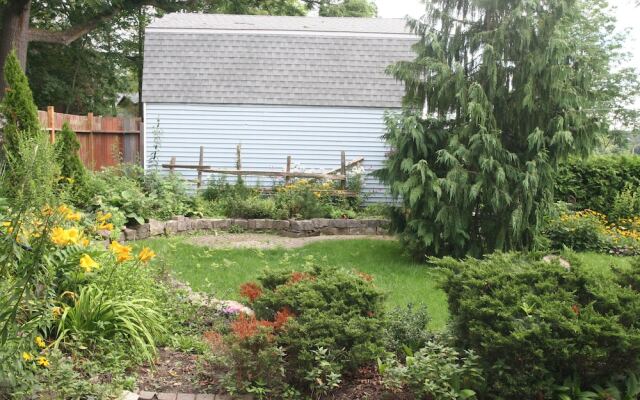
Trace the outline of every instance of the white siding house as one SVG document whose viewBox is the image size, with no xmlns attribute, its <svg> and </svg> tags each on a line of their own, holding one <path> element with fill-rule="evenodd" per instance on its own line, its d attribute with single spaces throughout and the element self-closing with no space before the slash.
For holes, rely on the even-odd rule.
<svg viewBox="0 0 640 400">
<path fill-rule="evenodd" d="M 340 151 L 346 151 L 347 160 L 364 157 L 365 172 L 379 169 L 388 149 L 381 138 L 385 130 L 383 118 L 386 110 L 399 110 L 404 88 L 384 71 L 394 61 L 414 58 L 410 48 L 417 38 L 407 33 L 404 20 L 397 19 L 379 19 L 171 14 L 151 24 L 146 33 L 143 90 L 145 129 L 145 168 L 153 153 L 158 163 L 168 163 L 172 156 L 181 164 L 197 164 L 201 144 L 205 149 L 205 164 L 219 168 L 235 168 L 236 145 L 241 143 L 243 169 L 284 170 L 287 155 L 292 155 L 293 164 L 304 170 L 330 170 L 340 165 Z M 368 176 L 364 187 L 373 201 L 385 199 L 385 189 L 375 178 Z M 196 172 L 184 171 L 182 175 L 194 177 Z M 261 184 L 272 184 L 267 178 L 261 178 Z"/>
</svg>

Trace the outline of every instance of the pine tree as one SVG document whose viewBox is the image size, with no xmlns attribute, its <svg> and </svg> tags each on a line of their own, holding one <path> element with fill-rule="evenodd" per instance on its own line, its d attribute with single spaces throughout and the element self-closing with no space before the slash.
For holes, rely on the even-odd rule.
<svg viewBox="0 0 640 400">
<path fill-rule="evenodd" d="M 476 256 L 493 251 L 528 249 L 532 246 L 545 211 L 553 196 L 554 170 L 571 153 L 586 154 L 594 147 L 598 133 L 608 128 L 607 113 L 597 112 L 599 105 L 610 103 L 621 96 L 620 89 L 603 92 L 602 88 L 611 77 L 610 67 L 618 55 L 602 40 L 613 40 L 603 31 L 585 38 L 574 34 L 595 21 L 591 9 L 599 0 L 508 1 L 434 0 L 428 3 L 425 18 L 409 21 L 409 26 L 420 39 L 415 45 L 416 60 L 396 63 L 388 70 L 406 86 L 405 111 L 399 115 L 388 114 L 386 139 L 394 150 L 378 174 L 404 206 L 395 217 L 394 224 L 406 246 L 417 256 L 432 255 Z"/>
<path fill-rule="evenodd" d="M 6 84 L 5 95 L 0 105 L 0 112 L 6 121 L 2 130 L 4 147 L 6 155 L 17 155 L 18 147 L 18 135 L 26 135 L 34 137 L 42 133 L 41 127 L 39 122 L 37 110 L 27 78 L 22 69 L 14 52 L 12 52 L 7 59 L 4 68 L 4 75 Z"/>
<path fill-rule="evenodd" d="M 62 129 L 58 134 L 56 144 L 56 148 L 57 160 L 59 165 L 62 178 L 68 179 L 68 182 L 72 182 L 76 185 L 82 185 L 86 172 L 85 168 L 78 154 L 80 148 L 80 144 L 74 131 L 70 127 L 68 123 L 64 123 Z"/>
</svg>

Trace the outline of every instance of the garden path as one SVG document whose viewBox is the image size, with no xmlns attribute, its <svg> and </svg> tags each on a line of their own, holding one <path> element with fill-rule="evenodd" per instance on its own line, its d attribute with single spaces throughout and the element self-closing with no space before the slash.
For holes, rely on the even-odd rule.
<svg viewBox="0 0 640 400">
<path fill-rule="evenodd" d="M 232 234 L 224 233 L 216 235 L 197 236 L 189 239 L 187 243 L 214 248 L 224 248 L 228 249 L 237 248 L 244 248 L 267 249 L 282 248 L 289 249 L 302 247 L 310 243 L 319 241 L 332 240 L 370 239 L 383 240 L 393 240 L 393 236 L 367 235 L 342 235 L 299 237 L 287 237 L 270 234 L 250 233 Z"/>
</svg>

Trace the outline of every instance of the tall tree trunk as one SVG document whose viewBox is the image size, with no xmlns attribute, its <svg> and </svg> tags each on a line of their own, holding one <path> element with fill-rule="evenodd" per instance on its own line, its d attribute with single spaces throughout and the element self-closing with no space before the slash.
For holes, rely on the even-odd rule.
<svg viewBox="0 0 640 400">
<path fill-rule="evenodd" d="M 29 40 L 29 21 L 31 0 L 9 0 L 8 4 L 3 8 L 0 42 L 0 69 L 2 72 L 7 56 L 14 48 L 23 70 L 26 66 L 27 52 Z M 0 72 L 0 99 L 4 96 L 5 90 L 4 74 Z"/>
</svg>

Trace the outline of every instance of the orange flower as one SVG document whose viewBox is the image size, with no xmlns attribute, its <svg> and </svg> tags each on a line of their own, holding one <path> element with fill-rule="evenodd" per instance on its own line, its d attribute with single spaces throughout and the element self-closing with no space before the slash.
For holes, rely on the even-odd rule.
<svg viewBox="0 0 640 400">
<path fill-rule="evenodd" d="M 268 321 L 257 320 L 255 316 L 248 316 L 245 314 L 241 314 L 236 320 L 231 323 L 231 330 L 237 338 L 242 340 L 250 338 L 254 336 L 259 333 L 260 329 L 270 329 L 274 326 Z M 269 330 L 266 332 L 270 334 Z"/>
<path fill-rule="evenodd" d="M 141 262 L 146 263 L 148 262 L 156 256 L 155 252 L 153 252 L 150 248 L 146 247 L 144 247 L 140 252 L 138 255 L 138 258 Z"/>
<path fill-rule="evenodd" d="M 122 245 L 116 241 L 112 241 L 110 246 L 110 250 L 116 255 L 117 261 L 119 263 L 126 261 L 131 260 L 132 256 L 131 255 L 132 248 L 129 246 Z"/>
<path fill-rule="evenodd" d="M 286 306 L 276 313 L 275 319 L 272 325 L 274 329 L 278 330 L 282 329 L 290 318 L 294 318 L 295 314 L 292 312 Z"/>
<path fill-rule="evenodd" d="M 240 286 L 240 295 L 247 298 L 251 302 L 255 301 L 256 299 L 260 297 L 262 293 L 262 289 L 259 285 L 255 283 L 249 282 L 250 283 L 245 283 Z"/>
<path fill-rule="evenodd" d="M 288 284 L 294 284 L 301 281 L 306 280 L 315 280 L 315 277 L 309 274 L 310 273 L 302 272 L 295 271 L 291 273 L 291 276 L 288 282 Z"/>
</svg>

